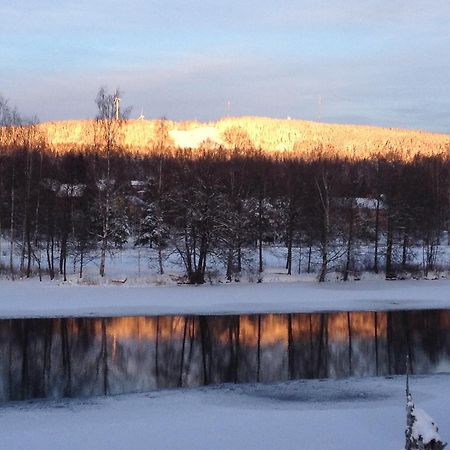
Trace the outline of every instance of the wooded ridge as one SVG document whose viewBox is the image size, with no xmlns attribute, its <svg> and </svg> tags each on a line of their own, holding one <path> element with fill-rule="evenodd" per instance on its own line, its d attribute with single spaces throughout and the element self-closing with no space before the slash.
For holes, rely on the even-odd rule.
<svg viewBox="0 0 450 450">
<path fill-rule="evenodd" d="M 276 119 L 261 117 L 222 118 L 215 122 L 201 123 L 196 121 L 178 122 L 163 119 L 157 120 L 132 120 L 122 121 L 115 137 L 116 145 L 128 151 L 146 154 L 161 150 L 161 146 L 168 148 L 205 148 L 222 147 L 230 149 L 237 148 L 244 151 L 248 149 L 258 149 L 269 154 L 302 155 L 312 152 L 319 147 L 331 149 L 341 156 L 362 159 L 375 155 L 395 153 L 406 161 L 417 155 L 436 155 L 447 151 L 450 145 L 450 135 L 414 130 L 354 125 L 329 124 L 287 119 Z M 77 120 L 42 123 L 34 126 L 36 135 L 45 142 L 45 146 L 53 151 L 62 152 L 70 150 L 87 150 L 97 145 L 99 133 L 99 121 L 91 120 L 75 121 Z M 14 138 L 12 130 L 3 128 L 0 137 L 4 145 Z"/>
</svg>

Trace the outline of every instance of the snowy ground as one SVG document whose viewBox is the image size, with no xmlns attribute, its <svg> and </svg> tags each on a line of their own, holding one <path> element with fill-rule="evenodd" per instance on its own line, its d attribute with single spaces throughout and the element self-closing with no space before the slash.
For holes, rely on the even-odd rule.
<svg viewBox="0 0 450 450">
<path fill-rule="evenodd" d="M 404 448 L 405 408 L 404 377 L 337 380 L 299 381 L 269 385 L 229 385 L 197 389 L 173 390 L 105 398 L 95 398 L 87 400 L 43 401 L 9 404 L 0 407 L 0 447 L 9 450 L 68 449 L 126 449 L 239 450 L 287 449 L 322 450 L 384 450 Z M 411 386 L 415 402 L 436 420 L 442 437 L 447 441 L 450 437 L 450 418 L 448 402 L 450 395 L 450 375 L 436 375 L 423 377 L 412 377 Z"/>
<path fill-rule="evenodd" d="M 177 286 L 142 286 L 112 285 L 93 286 L 52 283 L 33 280 L 15 282 L 4 280 L 0 282 L 0 318 L 100 316 L 167 315 L 190 314 L 223 314 L 244 313 L 346 311 L 420 309 L 450 309 L 450 280 L 363 281 L 346 283 L 340 282 L 319 283 L 313 282 L 245 284 L 238 283 L 230 284 L 194 286 L 183 285 Z"/>
</svg>

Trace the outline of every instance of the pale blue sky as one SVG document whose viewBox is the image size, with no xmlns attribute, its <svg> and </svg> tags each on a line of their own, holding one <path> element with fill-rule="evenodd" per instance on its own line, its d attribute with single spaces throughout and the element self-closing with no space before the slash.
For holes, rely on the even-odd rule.
<svg viewBox="0 0 450 450">
<path fill-rule="evenodd" d="M 96 114 L 94 100 L 98 87 L 105 85 L 111 90 L 118 86 L 124 91 L 124 103 L 134 106 L 134 115 L 139 115 L 142 107 L 147 118 L 165 116 L 172 119 L 215 119 L 227 114 L 227 100 L 231 102 L 230 114 L 301 118 L 331 122 L 359 123 L 417 128 L 450 132 L 450 0 L 363 0 L 329 1 L 259 0 L 219 2 L 208 0 L 0 0 L 0 92 L 28 116 L 36 115 L 42 120 L 92 117 Z M 318 105 L 318 96 L 322 98 L 320 113 Z"/>
</svg>

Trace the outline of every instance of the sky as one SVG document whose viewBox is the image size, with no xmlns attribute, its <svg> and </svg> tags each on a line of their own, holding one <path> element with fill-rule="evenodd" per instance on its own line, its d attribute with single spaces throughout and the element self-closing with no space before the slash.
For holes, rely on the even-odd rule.
<svg viewBox="0 0 450 450">
<path fill-rule="evenodd" d="M 175 120 L 214 120 L 224 116 L 256 115 L 283 118 L 287 117 L 336 123 L 348 123 L 424 129 L 439 132 L 450 132 L 450 0 L 230 0 L 221 2 L 204 0 L 0 0 L 0 94 L 27 116 L 37 116 L 40 121 L 90 118 L 96 115 L 95 95 L 102 85 L 111 91 L 118 87 L 123 91 L 122 104 L 133 106 L 132 117 L 137 117 L 143 112 L 146 118 L 166 117 Z"/>
</svg>

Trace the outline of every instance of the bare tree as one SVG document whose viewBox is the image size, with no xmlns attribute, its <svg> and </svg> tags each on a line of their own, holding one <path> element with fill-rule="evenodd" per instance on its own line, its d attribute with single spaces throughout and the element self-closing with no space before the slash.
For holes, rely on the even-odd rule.
<svg viewBox="0 0 450 450">
<path fill-rule="evenodd" d="M 99 234 L 100 242 L 100 256 L 99 273 L 102 278 L 105 274 L 105 270 L 106 254 L 109 248 L 113 230 L 111 222 L 115 200 L 113 197 L 118 188 L 116 179 L 112 176 L 111 161 L 112 153 L 119 150 L 120 142 L 120 134 L 123 123 L 127 118 L 131 110 L 129 107 L 123 111 L 120 110 L 120 103 L 121 93 L 118 88 L 113 94 L 109 94 L 105 88 L 101 87 L 98 92 L 95 102 L 98 109 L 96 132 L 97 132 L 97 145 L 99 150 L 105 155 L 106 163 L 106 169 L 102 178 L 98 183 L 98 197 L 99 211 L 101 219 L 101 229 Z"/>
</svg>

